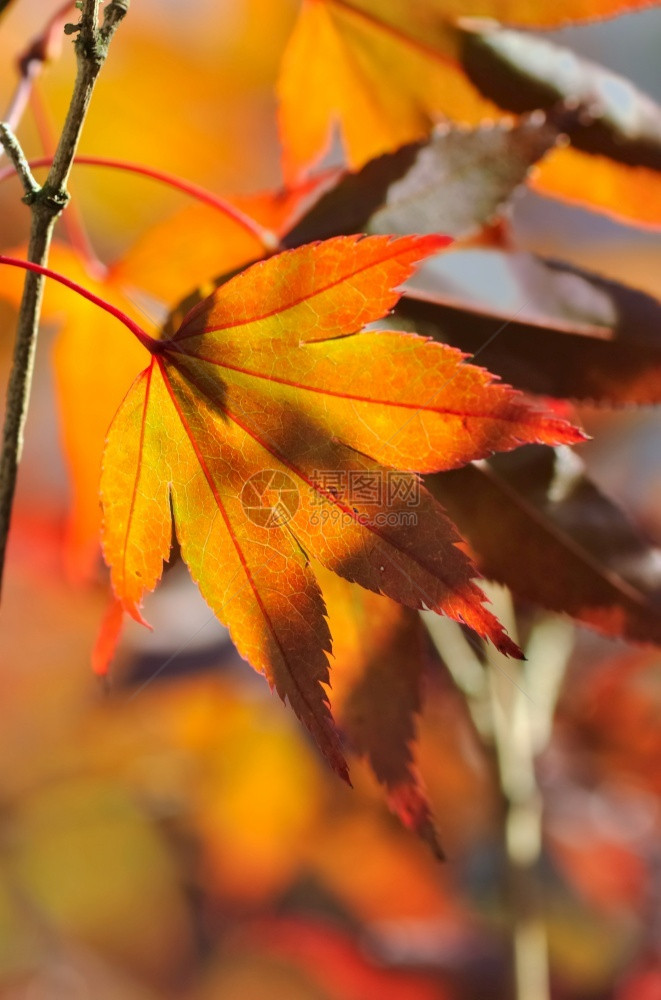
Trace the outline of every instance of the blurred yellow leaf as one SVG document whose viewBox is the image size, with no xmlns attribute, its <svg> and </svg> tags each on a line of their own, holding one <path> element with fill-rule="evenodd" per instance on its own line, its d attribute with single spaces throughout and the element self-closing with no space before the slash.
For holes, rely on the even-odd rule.
<svg viewBox="0 0 661 1000">
<path fill-rule="evenodd" d="M 285 176 L 291 180 L 298 179 L 330 149 L 333 122 L 340 126 L 349 166 L 355 170 L 373 157 L 428 134 L 431 124 L 444 113 L 459 121 L 474 123 L 498 113 L 494 105 L 482 98 L 452 59 L 456 43 L 450 24 L 438 47 L 408 36 L 420 26 L 405 5 L 382 4 L 377 13 L 361 9 L 369 5 L 305 0 L 284 57 L 278 87 Z M 415 13 L 423 18 L 424 9 L 418 5 Z"/>
<path fill-rule="evenodd" d="M 661 226 L 661 181 L 658 172 L 642 167 L 633 167 L 607 158 L 586 153 L 571 147 L 565 147 L 551 152 L 533 172 L 531 178 L 531 186 L 541 193 L 556 197 L 601 211 L 617 220 L 656 227 Z"/>
</svg>

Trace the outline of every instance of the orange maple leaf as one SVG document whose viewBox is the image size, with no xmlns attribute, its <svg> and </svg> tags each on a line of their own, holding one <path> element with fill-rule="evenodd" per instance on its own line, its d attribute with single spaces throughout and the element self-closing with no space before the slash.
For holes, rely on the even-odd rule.
<svg viewBox="0 0 661 1000">
<path fill-rule="evenodd" d="M 355 170 L 371 158 L 427 135 L 435 119 L 445 115 L 472 125 L 500 113 L 492 103 L 484 99 L 463 74 L 457 60 L 459 35 L 446 15 L 418 4 L 415 9 L 405 0 L 389 0 L 385 3 L 341 0 L 305 0 L 285 53 L 278 85 L 280 131 L 283 144 L 283 166 L 286 177 L 295 182 L 328 151 L 334 122 L 340 127 L 349 166 Z"/>
<path fill-rule="evenodd" d="M 621 14 L 651 6 L 651 0 L 560 0 L 552 5 L 531 0 L 425 0 L 424 4 L 404 0 L 303 0 L 300 13 L 284 55 L 278 84 L 280 134 L 283 146 L 283 169 L 290 182 L 301 178 L 328 152 L 336 125 L 352 171 L 379 155 L 427 136 L 435 122 L 446 119 L 469 125 L 500 118 L 511 118 L 476 88 L 462 68 L 463 46 L 460 28 L 461 18 L 486 18 L 521 29 L 547 29 Z M 572 148 L 553 151 L 535 174 L 533 183 L 543 192 L 651 226 L 660 225 L 658 178 L 653 171 L 582 153 Z"/>
<path fill-rule="evenodd" d="M 511 655 L 521 655 L 496 618 L 484 607 L 471 562 L 455 544 L 461 539 L 434 499 L 421 487 L 416 473 L 452 468 L 526 442 L 569 443 L 583 439 L 567 422 L 540 414 L 507 386 L 496 385 L 484 370 L 465 364 L 459 351 L 402 332 L 360 330 L 392 308 L 399 296 L 395 290 L 411 273 L 416 262 L 448 243 L 439 236 L 380 238 L 340 237 L 293 250 L 254 265 L 193 308 L 173 336 L 151 343 L 152 361 L 131 387 L 110 428 L 104 455 L 101 488 L 104 518 L 102 543 L 115 591 L 126 610 L 139 620 L 142 595 L 157 583 L 170 550 L 173 520 L 183 558 L 211 608 L 230 628 L 238 650 L 292 706 L 338 771 L 347 772 L 322 683 L 328 683 L 327 653 L 332 645 L 322 596 L 308 561 L 311 556 L 343 577 L 414 608 L 426 606 L 461 621 Z"/>
<path fill-rule="evenodd" d="M 61 437 L 70 477 L 71 504 L 64 550 L 65 567 L 71 579 L 79 581 L 95 577 L 99 555 L 99 527 L 98 480 L 106 433 L 124 389 L 142 369 L 146 355 L 136 340 L 121 335 L 114 318 L 55 282 L 47 282 L 42 310 L 43 321 L 56 323 L 59 331 L 53 345 L 54 374 Z M 143 325 L 148 322 L 139 301 L 172 307 L 190 291 L 224 271 L 235 269 L 264 254 L 265 249 L 254 234 L 238 225 L 234 219 L 206 205 L 192 205 L 149 230 L 122 258 L 111 264 L 104 275 L 93 274 L 78 250 L 55 241 L 51 247 L 50 265 Z M 307 192 L 301 188 L 295 192 L 257 195 L 233 199 L 232 204 L 260 223 L 281 232 Z M 24 282 L 20 270 L 4 268 L 0 277 L 0 297 L 19 306 Z M 26 248 L 17 248 L 10 255 L 24 258 Z M 194 247 L 190 247 L 190 231 L 197 233 Z M 155 332 L 156 324 L 149 324 L 146 331 Z M 159 252 L 168 245 L 168 255 Z"/>
</svg>

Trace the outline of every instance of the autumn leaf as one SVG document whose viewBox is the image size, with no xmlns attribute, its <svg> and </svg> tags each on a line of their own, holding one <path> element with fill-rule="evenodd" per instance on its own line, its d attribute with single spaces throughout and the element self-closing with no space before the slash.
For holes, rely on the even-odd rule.
<svg viewBox="0 0 661 1000">
<path fill-rule="evenodd" d="M 317 574 L 328 611 L 329 624 L 333 640 L 333 681 L 331 701 L 333 713 L 352 750 L 367 758 L 376 777 L 386 787 L 389 806 L 406 827 L 419 834 L 439 857 L 442 853 L 435 831 L 429 804 L 414 762 L 413 745 L 416 732 L 416 717 L 420 710 L 422 676 L 427 660 L 425 630 L 418 612 L 348 582 L 320 567 Z"/>
<path fill-rule="evenodd" d="M 299 177 L 328 150 L 334 122 L 339 125 L 350 168 L 356 169 L 375 156 L 426 136 L 433 122 L 445 115 L 456 121 L 473 124 L 499 113 L 492 103 L 480 95 L 461 68 L 464 41 L 456 23 L 463 17 L 485 17 L 518 27 L 551 28 L 573 21 L 604 17 L 647 5 L 644 1 L 624 4 L 616 0 L 586 0 L 582 3 L 533 4 L 519 0 L 433 0 L 413 6 L 408 0 L 304 0 L 298 20 L 284 56 L 278 88 L 285 174 L 291 179 Z"/>
<path fill-rule="evenodd" d="M 454 46 L 452 31 L 444 19 L 435 34 L 439 37 L 422 42 L 415 35 L 416 17 L 425 14 L 420 6 L 414 13 L 408 4 L 393 2 L 382 4 L 377 12 L 364 3 L 304 0 L 298 20 L 284 56 L 278 90 L 285 177 L 293 182 L 303 176 L 311 164 L 319 161 L 330 146 L 333 122 L 339 123 L 349 166 L 354 170 L 375 156 L 424 137 L 441 110 L 458 120 L 475 123 L 493 113 L 495 107 L 482 98 L 451 58 Z"/>
<path fill-rule="evenodd" d="M 630 81 L 554 43 L 518 32 L 499 30 L 492 25 L 478 25 L 471 30 L 465 30 L 462 63 L 469 77 L 485 97 L 494 101 L 502 108 L 519 114 L 539 109 L 552 112 L 564 106 L 575 109 L 564 120 L 563 126 L 571 141 L 571 148 L 556 149 L 531 177 L 531 185 L 542 193 L 578 203 L 626 221 L 657 227 L 661 224 L 661 106 Z"/>
<path fill-rule="evenodd" d="M 93 672 L 100 678 L 106 679 L 109 668 L 115 657 L 121 634 L 124 618 L 123 608 L 119 600 L 111 593 L 108 599 L 91 654 L 91 664 Z"/>
<path fill-rule="evenodd" d="M 586 153 L 571 146 L 553 153 L 541 167 L 539 173 L 531 179 L 531 187 L 543 195 L 556 197 L 603 212 L 617 220 L 658 229 L 661 224 L 661 185 L 658 171 L 615 162 L 607 157 Z"/>
<path fill-rule="evenodd" d="M 290 247 L 336 235 L 365 231 L 373 233 L 424 233 L 443 232 L 458 239 L 475 233 L 502 213 L 519 185 L 524 183 L 533 165 L 552 149 L 559 138 L 559 127 L 540 113 L 523 117 L 516 125 L 489 123 L 473 129 L 444 126 L 434 131 L 427 141 L 408 145 L 370 161 L 357 173 L 343 173 L 286 234 L 283 244 Z"/>
<path fill-rule="evenodd" d="M 100 523 L 98 489 L 102 451 L 109 424 L 126 387 L 144 366 L 144 352 L 134 339 L 124 336 L 111 316 L 54 282 L 47 282 L 42 312 L 43 321 L 57 325 L 58 334 L 52 347 L 60 431 L 70 479 L 71 501 L 64 551 L 65 566 L 72 581 L 92 578 L 98 565 Z M 140 304 L 146 301 L 150 313 L 156 301 L 170 307 L 193 288 L 214 278 L 219 271 L 237 268 L 266 253 L 256 235 L 238 225 L 232 217 L 205 205 L 192 205 L 152 228 L 103 274 L 93 273 L 78 251 L 61 243 L 53 243 L 49 262 L 54 269 L 81 284 L 145 326 L 148 320 Z M 247 216 L 277 233 L 288 227 L 310 195 L 305 186 L 293 192 L 277 192 L 234 198 L 230 203 L 245 212 Z M 20 271 L 4 267 L 0 276 L 0 296 L 19 307 L 23 279 Z M 197 235 L 193 245 L 190 240 L 191 230 Z M 24 249 L 13 255 L 25 256 Z M 214 287 L 209 283 L 205 295 Z"/>
<path fill-rule="evenodd" d="M 553 454 L 543 449 L 527 449 L 510 456 L 498 456 L 482 466 L 475 465 L 427 479 L 427 485 L 452 516 L 469 543 L 479 568 L 486 577 L 505 583 L 522 599 L 565 614 L 600 632 L 632 641 L 661 644 L 661 590 L 652 568 L 658 562 L 659 553 L 632 524 L 623 512 L 578 470 L 562 470 Z"/>
<path fill-rule="evenodd" d="M 372 331 L 351 336 L 395 305 L 398 287 L 410 274 L 416 261 L 446 245 L 441 237 L 342 237 L 279 255 L 246 270 L 193 309 L 173 337 L 153 343 L 151 363 L 132 385 L 109 431 L 102 474 L 103 546 L 117 597 L 137 620 L 143 593 L 156 585 L 169 554 L 173 520 L 182 555 L 209 606 L 230 628 L 238 650 L 294 708 L 340 773 L 347 774 L 322 685 L 327 682 L 330 639 L 323 600 L 307 559 L 312 557 L 347 579 L 415 608 L 426 606 L 459 620 L 512 655 L 521 655 L 492 614 L 482 606 L 483 595 L 471 580 L 472 564 L 456 546 L 459 536 L 430 495 L 419 487 L 415 472 L 453 467 L 524 442 L 577 442 L 583 435 L 563 421 L 544 416 L 451 349 L 406 334 Z M 384 484 L 375 505 L 373 482 Z"/>
<path fill-rule="evenodd" d="M 512 254 L 490 251 L 490 261 L 495 265 L 509 265 L 525 296 L 525 308 L 514 311 L 486 303 L 478 303 L 458 294 L 449 295 L 436 280 L 436 291 L 410 290 L 398 303 L 393 323 L 421 332 L 470 354 L 477 353 L 489 370 L 518 388 L 541 395 L 588 401 L 611 406 L 656 404 L 661 401 L 661 347 L 658 334 L 661 318 L 661 302 L 652 296 L 565 263 L 546 260 L 522 253 Z"/>
</svg>

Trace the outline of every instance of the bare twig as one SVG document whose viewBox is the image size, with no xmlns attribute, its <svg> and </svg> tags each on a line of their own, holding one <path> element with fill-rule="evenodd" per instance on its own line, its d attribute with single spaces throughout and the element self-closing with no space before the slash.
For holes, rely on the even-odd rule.
<svg viewBox="0 0 661 1000">
<path fill-rule="evenodd" d="M 0 142 L 16 170 L 25 191 L 25 199 L 28 204 L 37 196 L 40 190 L 40 186 L 33 177 L 30 167 L 21 147 L 16 138 L 10 125 L 6 123 L 0 122 Z"/>
<path fill-rule="evenodd" d="M 573 629 L 570 623 L 550 615 L 537 622 L 528 638 L 525 663 L 507 658 L 492 650 L 482 665 L 456 623 L 425 614 L 430 633 L 458 688 L 463 692 L 477 732 L 483 744 L 499 787 L 502 804 L 502 829 L 506 867 L 507 908 L 511 927 L 513 972 L 512 985 L 514 1000 L 550 1000 L 549 968 L 543 887 L 539 875 L 542 846 L 543 799 L 536 772 L 536 757 L 548 746 L 556 702 L 573 643 Z M 516 638 L 516 622 L 511 597 L 504 588 L 483 584 L 509 634 Z"/>
<path fill-rule="evenodd" d="M 72 197 L 63 216 L 63 225 L 71 245 L 80 257 L 88 274 L 95 279 L 102 280 L 107 276 L 108 269 L 96 254 L 90 239 L 76 199 Z M 53 153 L 57 143 L 57 136 L 52 126 L 46 106 L 42 100 L 38 86 L 34 86 L 30 96 L 30 106 L 45 156 L 45 166 L 51 166 Z M 4 172 L 0 170 L 0 179 Z M 29 163 L 31 170 L 33 163 Z"/>
<path fill-rule="evenodd" d="M 557 697 L 573 644 L 573 629 L 569 623 L 550 616 L 535 626 L 526 647 L 527 661 L 507 664 L 518 672 L 530 697 L 522 697 L 520 689 L 504 682 L 502 675 L 487 664 L 493 724 L 493 739 L 505 809 L 504 828 L 508 878 L 508 892 L 512 929 L 515 1000 L 550 1000 L 549 964 L 544 893 L 539 872 L 542 850 L 543 801 L 537 778 L 536 758 L 549 742 Z M 514 635 L 516 623 L 511 597 L 505 589 L 490 590 L 499 616 Z"/>
<path fill-rule="evenodd" d="M 72 98 L 50 171 L 44 185 L 28 194 L 32 215 L 28 260 L 46 266 L 54 224 L 68 202 L 67 182 L 94 87 L 115 31 L 128 9 L 129 0 L 114 0 L 106 7 L 103 24 L 98 24 L 99 0 L 83 0 L 80 21 L 77 25 L 65 25 L 65 33 L 77 35 L 75 43 L 78 67 Z M 42 299 L 44 279 L 41 274 L 27 273 L 19 316 L 13 364 L 8 387 L 2 451 L 0 459 L 0 585 L 2 579 L 18 466 L 22 450 L 24 429 L 28 408 Z"/>
</svg>

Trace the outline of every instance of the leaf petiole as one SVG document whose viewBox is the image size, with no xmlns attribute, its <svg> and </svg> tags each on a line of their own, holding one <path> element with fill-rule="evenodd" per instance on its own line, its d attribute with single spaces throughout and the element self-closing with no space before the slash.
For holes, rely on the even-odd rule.
<svg viewBox="0 0 661 1000">
<path fill-rule="evenodd" d="M 121 310 L 77 283 L 52 269 L 24 260 L 0 254 L 0 264 L 6 264 L 48 277 L 71 289 L 92 303 L 98 306 L 117 319 L 126 326 L 150 353 L 156 353 L 160 348 L 160 342 L 150 336 L 135 322 Z"/>
<path fill-rule="evenodd" d="M 280 243 L 277 235 L 225 199 L 198 185 L 172 174 L 137 163 L 96 156 L 78 156 L 74 161 L 75 166 L 97 166 L 121 170 L 150 178 L 173 188 L 220 212 L 255 237 L 268 255 L 279 249 Z M 52 165 L 52 157 L 42 157 L 30 161 L 29 166 L 34 169 Z M 0 183 L 15 173 L 12 167 L 0 172 Z"/>
</svg>

